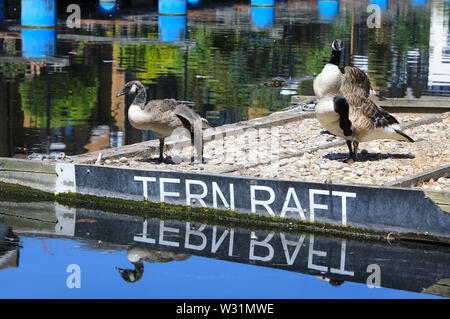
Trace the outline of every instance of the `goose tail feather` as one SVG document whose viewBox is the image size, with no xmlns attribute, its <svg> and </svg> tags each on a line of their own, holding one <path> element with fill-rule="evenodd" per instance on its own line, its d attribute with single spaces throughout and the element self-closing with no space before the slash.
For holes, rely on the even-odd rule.
<svg viewBox="0 0 450 319">
<path fill-rule="evenodd" d="M 403 137 L 405 139 L 401 139 L 409 142 L 414 142 L 414 140 L 410 137 L 401 131 L 402 130 L 395 129 L 395 132 Z"/>
</svg>

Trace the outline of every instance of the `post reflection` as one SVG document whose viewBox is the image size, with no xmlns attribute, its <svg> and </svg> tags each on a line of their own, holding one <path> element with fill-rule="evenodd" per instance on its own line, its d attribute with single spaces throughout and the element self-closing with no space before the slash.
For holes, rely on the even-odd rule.
<svg viewBox="0 0 450 319">
<path fill-rule="evenodd" d="M 22 38 L 22 46 L 23 56 L 29 58 L 41 58 L 54 56 L 56 49 L 56 25 L 57 19 L 56 0 L 22 0 L 21 20 Z"/>
</svg>

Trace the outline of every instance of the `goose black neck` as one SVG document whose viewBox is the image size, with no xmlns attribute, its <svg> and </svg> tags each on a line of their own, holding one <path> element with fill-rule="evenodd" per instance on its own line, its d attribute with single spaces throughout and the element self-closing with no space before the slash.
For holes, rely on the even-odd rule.
<svg viewBox="0 0 450 319">
<path fill-rule="evenodd" d="M 343 132 L 345 136 L 350 136 L 353 132 L 351 128 L 352 124 L 352 123 L 349 118 L 349 105 L 347 100 L 342 96 L 337 96 L 333 99 L 335 111 L 339 114 L 339 125 Z"/>
<path fill-rule="evenodd" d="M 143 109 L 145 105 L 147 96 L 146 91 L 144 86 L 139 86 L 137 89 L 137 93 L 133 102 L 134 105 L 137 105 Z"/>
<path fill-rule="evenodd" d="M 329 61 L 329 63 L 339 66 L 341 58 L 341 51 L 339 51 L 333 50 L 332 53 L 331 57 Z"/>
</svg>

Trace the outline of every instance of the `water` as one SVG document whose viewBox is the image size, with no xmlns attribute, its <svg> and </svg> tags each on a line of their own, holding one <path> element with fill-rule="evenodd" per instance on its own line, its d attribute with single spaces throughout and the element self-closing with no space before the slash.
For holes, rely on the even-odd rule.
<svg viewBox="0 0 450 319">
<path fill-rule="evenodd" d="M 69 17 L 66 6 L 77 1 L 58 1 L 56 35 L 30 33 L 28 29 L 21 29 L 20 16 L 21 9 L 19 0 L 7 0 L 4 17 L 0 17 L 0 156 L 24 157 L 33 152 L 63 152 L 70 155 L 133 143 L 155 138 L 152 132 L 134 130 L 127 121 L 126 112 L 131 100 L 115 96 L 127 81 L 139 79 L 146 85 L 149 99 L 174 98 L 195 103 L 194 108 L 216 125 L 235 122 L 262 116 L 290 105 L 290 94 L 312 95 L 312 80 L 300 81 L 288 90 L 264 85 L 270 84 L 273 77 L 294 78 L 312 77 L 319 72 L 330 54 L 330 44 L 335 37 L 343 38 L 345 46 L 343 62 L 355 64 L 367 72 L 375 89 L 387 97 L 419 97 L 423 95 L 449 95 L 448 66 L 449 3 L 445 0 L 412 1 L 406 0 L 377 2 L 382 10 L 380 28 L 368 28 L 367 1 L 340 1 L 336 14 L 326 10 L 316 1 L 276 1 L 276 9 L 262 12 L 249 6 L 250 1 L 200 1 L 199 5 L 189 8 L 187 21 L 166 20 L 158 16 L 156 1 L 119 1 L 117 6 L 109 12 L 103 11 L 92 1 L 78 1 L 81 8 L 81 28 L 70 28 L 66 22 Z"/>
<path fill-rule="evenodd" d="M 450 254 L 449 247 L 397 242 L 366 242 L 314 234 L 270 231 L 203 224 L 199 222 L 134 216 L 128 212 L 118 214 L 82 209 L 72 209 L 49 202 L 25 203 L 0 202 L 0 298 L 168 298 L 173 299 L 198 298 L 202 299 L 217 298 L 285 299 L 312 298 L 433 298 L 450 296 L 448 286 Z"/>
</svg>

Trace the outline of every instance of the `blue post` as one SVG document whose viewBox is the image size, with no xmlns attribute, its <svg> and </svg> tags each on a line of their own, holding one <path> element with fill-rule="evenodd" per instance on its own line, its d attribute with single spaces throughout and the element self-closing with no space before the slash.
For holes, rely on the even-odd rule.
<svg viewBox="0 0 450 319">
<path fill-rule="evenodd" d="M 371 0 L 370 2 L 371 4 L 375 4 L 379 6 L 380 7 L 382 11 L 386 11 L 388 8 L 388 0 Z"/>
<path fill-rule="evenodd" d="M 197 8 L 201 6 L 202 2 L 202 0 L 188 0 L 188 8 Z"/>
<path fill-rule="evenodd" d="M 181 41 L 186 38 L 187 18 L 186 16 L 172 16 L 160 15 L 158 19 L 159 19 L 159 40 L 167 42 L 177 41 Z"/>
<path fill-rule="evenodd" d="M 1 22 L 4 18 L 5 14 L 5 0 L 0 0 L 0 20 Z"/>
<path fill-rule="evenodd" d="M 159 0 L 158 7 L 159 16 L 160 15 L 178 15 L 176 16 L 183 15 L 187 15 L 187 0 Z"/>
<path fill-rule="evenodd" d="M 21 20 L 22 30 L 22 49 L 24 57 L 40 58 L 54 55 L 56 50 L 56 25 L 57 19 L 56 0 L 22 0 Z"/>
<path fill-rule="evenodd" d="M 321 20 L 327 21 L 331 21 L 338 16 L 339 10 L 339 1 L 318 1 L 318 6 L 319 16 Z"/>
<path fill-rule="evenodd" d="M 187 0 L 159 0 L 158 6 L 159 20 L 159 39 L 162 41 L 172 42 L 173 41 L 180 41 L 186 39 L 187 17 Z"/>
<path fill-rule="evenodd" d="M 251 0 L 251 12 L 252 20 L 253 24 L 259 27 L 264 28 L 268 28 L 272 27 L 274 19 L 275 13 L 275 0 Z"/>
<path fill-rule="evenodd" d="M 118 8 L 117 9 L 117 5 L 116 0 L 99 0 L 98 11 L 99 13 L 108 14 L 116 12 Z"/>
<path fill-rule="evenodd" d="M 251 6 L 275 6 L 275 0 L 251 0 Z"/>
<path fill-rule="evenodd" d="M 427 4 L 427 0 L 412 0 L 413 5 L 418 6 L 422 6 Z"/>
<path fill-rule="evenodd" d="M 255 26 L 263 28 L 268 28 L 272 27 L 274 19 L 275 13 L 275 8 L 273 7 L 251 7 L 251 11 L 252 21 Z"/>
</svg>

